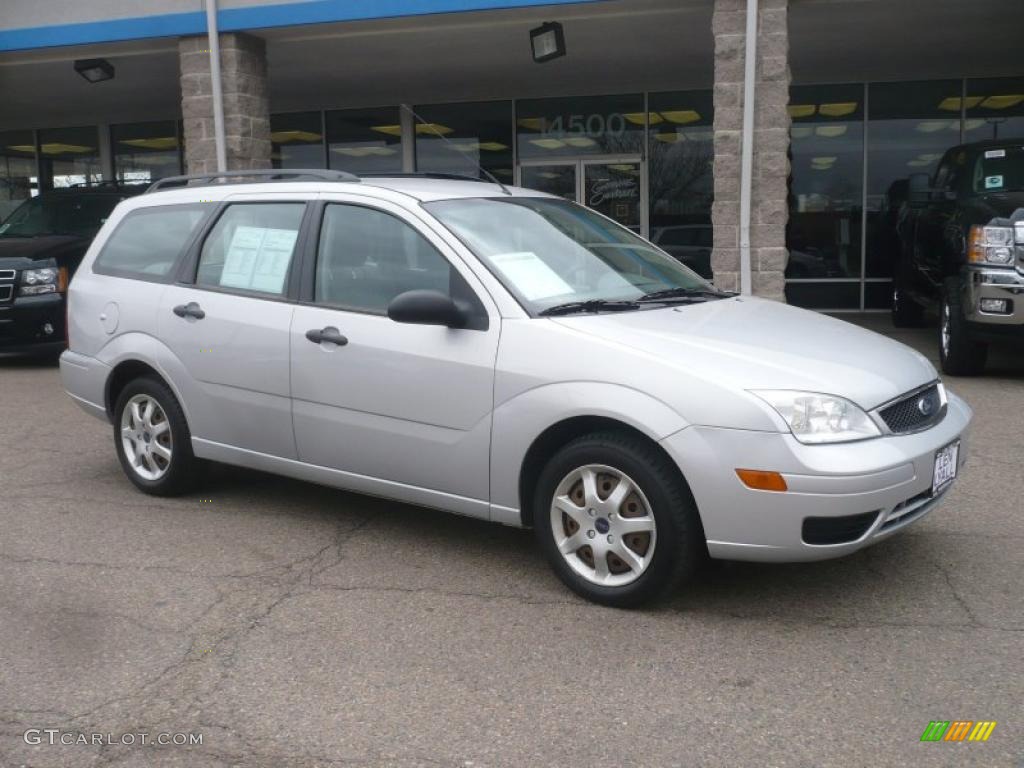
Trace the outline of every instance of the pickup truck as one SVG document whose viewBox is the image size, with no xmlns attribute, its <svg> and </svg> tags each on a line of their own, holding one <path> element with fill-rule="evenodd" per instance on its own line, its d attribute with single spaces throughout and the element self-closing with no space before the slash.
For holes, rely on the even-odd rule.
<svg viewBox="0 0 1024 768">
<path fill-rule="evenodd" d="M 990 343 L 1024 343 L 1024 138 L 980 142 L 952 147 L 942 158 L 933 177 L 919 173 L 909 177 L 908 202 L 898 227 L 902 247 L 900 260 L 894 267 L 893 321 L 897 327 L 920 325 L 928 307 L 939 310 L 939 348 L 942 371 L 952 375 L 977 375 L 983 371 Z"/>
<path fill-rule="evenodd" d="M 123 187 L 108 181 L 100 185 L 71 187 L 45 192 L 22 203 L 0 225 L 0 354 L 35 354 L 61 350 L 66 346 L 65 299 L 68 282 L 81 261 L 91 241 L 110 213 L 121 200 L 142 191 L 145 187 Z"/>
</svg>

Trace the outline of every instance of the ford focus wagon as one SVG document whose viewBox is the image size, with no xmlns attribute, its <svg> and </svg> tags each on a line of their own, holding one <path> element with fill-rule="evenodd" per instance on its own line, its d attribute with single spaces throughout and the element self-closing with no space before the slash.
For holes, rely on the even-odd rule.
<svg viewBox="0 0 1024 768">
<path fill-rule="evenodd" d="M 944 387 L 930 361 L 908 347 L 845 322 L 771 301 L 723 293 L 655 246 L 593 211 L 549 195 L 480 181 L 422 177 L 361 178 L 333 171 L 267 171 L 171 179 L 117 207 L 91 246 L 69 289 L 69 347 L 60 360 L 65 389 L 86 411 L 113 424 L 114 448 L 128 478 L 144 493 L 183 494 L 196 481 L 200 461 L 223 462 L 532 529 L 556 573 L 573 591 L 598 602 L 626 607 L 678 586 L 703 557 L 764 561 L 814 560 L 844 555 L 891 535 L 928 513 L 947 494 L 966 457 L 971 409 Z"/>
</svg>

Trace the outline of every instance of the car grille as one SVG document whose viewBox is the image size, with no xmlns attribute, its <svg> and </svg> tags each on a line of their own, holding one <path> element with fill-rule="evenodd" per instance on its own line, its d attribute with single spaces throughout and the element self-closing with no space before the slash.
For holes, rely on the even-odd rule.
<svg viewBox="0 0 1024 768">
<path fill-rule="evenodd" d="M 924 389 L 916 391 L 879 410 L 879 415 L 893 434 L 901 434 L 925 429 L 939 422 L 945 414 L 945 406 L 938 384 L 933 384 Z"/>
</svg>

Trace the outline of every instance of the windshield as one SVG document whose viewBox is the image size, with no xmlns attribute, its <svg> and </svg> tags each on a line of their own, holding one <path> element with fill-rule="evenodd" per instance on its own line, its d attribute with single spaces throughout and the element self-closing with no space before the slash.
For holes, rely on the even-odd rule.
<svg viewBox="0 0 1024 768">
<path fill-rule="evenodd" d="M 559 199 L 531 197 L 457 199 L 429 203 L 424 206 L 467 245 L 529 310 L 536 314 L 566 302 L 634 301 L 655 292 L 679 289 L 700 291 L 711 290 L 711 286 L 688 268 L 619 225 L 575 203 Z"/>
<path fill-rule="evenodd" d="M 973 192 L 978 193 L 986 193 L 1024 190 L 1024 146 L 1017 145 L 984 150 L 978 155 L 973 172 Z"/>
<path fill-rule="evenodd" d="M 107 194 L 97 195 L 58 195 L 48 196 L 44 194 L 23 202 L 0 226 L 0 237 L 28 237 L 59 234 L 72 235 L 89 238 L 93 237 L 119 201 L 119 197 Z"/>
</svg>

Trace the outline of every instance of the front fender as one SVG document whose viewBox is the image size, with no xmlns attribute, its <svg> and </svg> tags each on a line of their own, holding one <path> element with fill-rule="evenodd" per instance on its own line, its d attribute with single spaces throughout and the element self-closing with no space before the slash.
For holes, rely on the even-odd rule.
<svg viewBox="0 0 1024 768">
<path fill-rule="evenodd" d="M 533 388 L 508 399 L 495 409 L 493 416 L 490 476 L 492 519 L 510 525 L 520 525 L 519 479 L 525 456 L 533 442 L 548 428 L 572 418 L 586 416 L 613 419 L 636 429 L 656 441 L 689 426 L 680 414 L 663 402 L 641 391 L 617 384 L 590 382 L 563 382 Z"/>
</svg>

